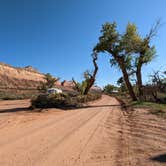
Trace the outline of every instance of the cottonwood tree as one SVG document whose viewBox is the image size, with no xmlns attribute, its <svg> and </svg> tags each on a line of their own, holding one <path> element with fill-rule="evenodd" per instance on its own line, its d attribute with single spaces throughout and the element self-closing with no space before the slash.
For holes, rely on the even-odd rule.
<svg viewBox="0 0 166 166">
<path fill-rule="evenodd" d="M 129 69 L 131 68 L 131 55 L 133 52 L 133 48 L 128 45 L 128 40 L 129 42 L 131 38 L 136 40 L 137 42 L 137 35 L 135 34 L 135 30 L 133 27 L 133 26 L 128 25 L 124 34 L 119 34 L 117 30 L 117 26 L 115 22 L 113 23 L 106 23 L 102 26 L 101 35 L 99 38 L 99 42 L 97 44 L 94 48 L 94 51 L 98 52 L 104 52 L 109 53 L 110 57 L 111 55 L 111 59 L 110 61 L 111 65 L 115 65 L 119 67 L 122 72 L 125 83 L 127 87 L 132 100 L 137 100 L 137 98 L 135 94 L 129 77 L 128 70 Z M 132 43 L 135 40 L 131 40 Z"/>
<path fill-rule="evenodd" d="M 156 53 L 155 46 L 150 46 L 150 43 L 153 37 L 156 36 L 158 29 L 160 25 L 160 21 L 161 20 L 157 21 L 155 25 L 151 28 L 149 33 L 147 34 L 145 38 L 141 38 L 141 36 L 136 32 L 138 40 L 136 41 L 132 38 L 130 39 L 134 41 L 127 44 L 133 49 L 136 54 L 135 59 L 134 57 L 135 64 L 134 64 L 136 69 L 135 70 L 137 80 L 138 94 L 140 100 L 144 99 L 143 98 L 143 91 L 142 86 L 143 88 L 142 77 L 142 69 L 143 65 L 145 65 L 151 62 L 155 57 Z M 134 26 L 136 31 L 137 31 L 136 25 L 133 24 L 133 28 Z"/>
<path fill-rule="evenodd" d="M 96 79 L 97 71 L 98 73 L 98 68 L 97 61 L 98 57 L 96 52 L 95 51 L 92 55 L 92 59 L 94 67 L 94 70 L 91 72 L 88 70 L 84 72 L 84 81 L 83 81 L 80 83 L 77 82 L 73 79 L 72 79 L 75 86 L 75 89 L 82 95 L 87 95 L 91 88 L 94 84 Z"/>
</svg>

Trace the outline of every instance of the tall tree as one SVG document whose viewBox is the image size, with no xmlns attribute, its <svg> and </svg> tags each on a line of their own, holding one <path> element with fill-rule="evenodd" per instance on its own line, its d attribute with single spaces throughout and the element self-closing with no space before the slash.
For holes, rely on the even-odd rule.
<svg viewBox="0 0 166 166">
<path fill-rule="evenodd" d="M 132 48 L 128 47 L 127 41 L 129 41 L 131 37 L 136 36 L 135 33 L 135 28 L 134 30 L 132 26 L 127 26 L 126 31 L 123 35 L 122 33 L 122 35 L 117 32 L 117 26 L 115 22 L 113 23 L 106 23 L 102 26 L 102 30 L 101 31 L 102 35 L 99 37 L 99 41 L 95 47 L 94 46 L 94 51 L 99 52 L 106 52 L 110 54 L 111 55 L 111 59 L 110 61 L 112 65 L 117 65 L 121 70 L 123 74 L 123 77 L 124 79 L 130 95 L 132 99 L 133 100 L 137 100 L 136 96 L 133 89 L 128 73 L 128 68 L 130 67 L 131 57 L 131 53 L 133 52 Z M 137 40 L 137 39 L 138 38 L 134 39 Z"/>
<path fill-rule="evenodd" d="M 136 76 L 137 80 L 138 94 L 140 100 L 144 99 L 143 98 L 143 91 L 142 87 L 143 89 L 142 76 L 142 67 L 143 65 L 151 62 L 154 57 L 155 53 L 155 47 L 150 47 L 152 48 L 147 48 L 147 49 L 141 52 L 140 53 L 138 57 L 136 57 L 135 65 L 136 67 Z"/>
<path fill-rule="evenodd" d="M 132 38 L 133 41 L 128 43 L 129 46 L 133 49 L 136 54 L 135 61 L 135 69 L 137 81 L 138 93 L 139 99 L 142 100 L 143 98 L 143 93 L 142 72 L 142 66 L 151 62 L 154 58 L 156 54 L 155 46 L 150 46 L 150 43 L 152 39 L 157 33 L 158 29 L 160 25 L 160 21 L 161 20 L 157 21 L 155 25 L 151 28 L 149 33 L 147 34 L 145 38 L 141 38 L 139 34 L 136 32 L 138 39 L 137 41 Z M 134 24 L 132 25 L 136 27 Z M 136 29 L 137 31 L 137 28 Z"/>
</svg>

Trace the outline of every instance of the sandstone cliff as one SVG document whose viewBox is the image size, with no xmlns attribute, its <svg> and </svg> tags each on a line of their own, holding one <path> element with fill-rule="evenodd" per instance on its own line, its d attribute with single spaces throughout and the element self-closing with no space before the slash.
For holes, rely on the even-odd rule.
<svg viewBox="0 0 166 166">
<path fill-rule="evenodd" d="M 10 88 L 27 89 L 36 89 L 44 80 L 44 74 L 39 73 L 38 71 L 34 69 L 30 66 L 24 67 L 26 68 L 21 68 L 13 67 L 9 65 L 2 63 L 0 63 L 0 87 L 1 89 L 5 88 L 6 89 Z"/>
</svg>

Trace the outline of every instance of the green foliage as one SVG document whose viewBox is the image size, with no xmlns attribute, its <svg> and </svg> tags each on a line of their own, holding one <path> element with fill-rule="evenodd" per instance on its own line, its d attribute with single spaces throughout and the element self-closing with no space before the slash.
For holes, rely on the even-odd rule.
<svg viewBox="0 0 166 166">
<path fill-rule="evenodd" d="M 139 49 L 139 48 L 141 44 L 142 40 L 137 31 L 137 28 L 135 24 L 128 23 L 127 28 L 126 26 L 126 31 L 122 37 L 121 44 L 125 49 L 126 53 L 131 53 L 135 52 L 135 50 Z"/>
<path fill-rule="evenodd" d="M 46 89 L 50 88 L 54 87 L 55 83 L 56 82 L 60 79 L 58 78 L 54 78 L 50 73 L 46 73 L 48 74 L 45 74 L 45 81 L 40 88 L 40 89 L 44 90 L 48 90 Z"/>
<path fill-rule="evenodd" d="M 145 108 L 149 110 L 149 112 L 162 118 L 166 118 L 166 104 L 162 104 L 151 102 L 133 102 L 131 103 L 134 108 Z"/>
<path fill-rule="evenodd" d="M 116 29 L 117 27 L 116 23 L 115 22 L 113 23 L 105 23 L 102 27 L 102 31 L 101 29 L 102 36 L 99 37 L 99 43 L 95 46 L 94 51 L 101 52 L 109 52 L 114 46 L 115 48 L 117 44 L 117 47 L 119 42 L 119 37 L 120 37 Z"/>
<path fill-rule="evenodd" d="M 74 108 L 78 108 L 83 106 L 82 103 L 85 103 L 91 101 L 96 100 L 102 97 L 100 93 L 96 93 L 85 95 L 73 95 L 67 94 L 61 93 L 63 94 L 56 94 L 44 95 L 40 95 L 32 100 L 31 101 L 31 108 L 58 108 L 67 109 Z"/>
<path fill-rule="evenodd" d="M 119 86 L 118 90 L 120 91 L 118 92 L 127 92 L 127 88 L 124 80 L 123 77 L 120 77 L 117 82 L 118 87 Z"/>
<path fill-rule="evenodd" d="M 132 58 L 131 53 L 134 53 L 136 48 L 140 46 L 141 42 L 141 39 L 137 32 L 137 28 L 136 28 L 135 24 L 131 24 L 129 23 L 126 28 L 126 30 L 124 34 L 119 34 L 117 31 L 117 26 L 115 22 L 113 23 L 105 23 L 102 27 L 102 31 L 101 29 L 102 36 L 99 37 L 99 41 L 97 45 L 94 48 L 95 51 L 100 52 L 107 52 L 111 54 L 114 54 L 118 56 L 124 56 L 124 61 L 126 68 L 130 68 L 131 66 L 131 62 Z M 120 68 L 119 64 L 118 59 L 114 56 L 113 56 L 110 61 L 111 65 L 114 66 L 119 66 Z"/>
<path fill-rule="evenodd" d="M 64 106 L 65 108 L 65 106 L 70 107 L 78 105 L 76 104 L 78 103 L 74 103 L 68 95 L 64 94 L 51 94 L 49 95 L 40 95 L 36 98 L 31 101 L 32 108 L 55 108 L 53 107 L 58 108 L 60 108 Z"/>
<path fill-rule="evenodd" d="M 105 86 L 104 89 L 104 93 L 108 94 L 112 94 L 114 92 L 118 90 L 118 88 L 116 86 L 109 84 Z"/>
<path fill-rule="evenodd" d="M 127 26 L 126 31 L 122 38 L 122 44 L 124 47 L 126 52 L 129 53 L 126 57 L 125 64 L 126 62 L 126 68 L 127 66 L 128 70 L 136 70 L 133 68 L 137 68 L 140 64 L 141 68 L 143 64 L 146 64 L 152 61 L 154 58 L 156 54 L 155 46 L 150 47 L 150 40 L 147 39 L 147 37 L 143 38 L 138 34 L 136 25 L 134 24 L 130 24 L 130 22 Z M 132 65 L 133 64 L 135 65 Z"/>
<path fill-rule="evenodd" d="M 137 30 L 137 28 L 135 24 L 129 23 L 128 24 L 124 33 L 123 34 L 119 34 L 117 30 L 117 26 L 115 22 L 113 23 L 106 23 L 102 26 L 101 35 L 99 38 L 99 42 L 97 44 L 94 48 L 94 51 L 101 52 L 106 52 L 110 54 L 111 55 L 110 62 L 111 66 L 115 66 L 119 68 L 122 71 L 126 86 L 129 92 L 129 93 L 133 100 L 136 100 L 136 96 L 131 83 L 131 75 L 133 80 L 135 76 L 137 85 L 136 89 L 138 89 L 138 95 L 139 99 L 141 99 L 143 95 L 142 86 L 142 66 L 151 62 L 154 58 L 156 54 L 155 46 L 150 46 L 150 42 L 152 38 L 156 35 L 157 30 L 160 24 L 160 21 L 158 21 L 155 26 L 152 27 L 149 33 L 144 38 L 140 36 Z"/>
<path fill-rule="evenodd" d="M 146 64 L 152 61 L 156 56 L 156 50 L 155 46 L 153 46 L 148 49 L 146 51 L 144 55 L 143 62 Z"/>
<path fill-rule="evenodd" d="M 137 68 L 140 63 L 141 65 L 150 63 L 156 56 L 156 51 L 155 46 L 153 46 L 151 47 L 145 48 L 147 49 L 143 51 L 145 52 L 141 54 L 137 54 L 137 56 L 135 58 L 135 67 Z"/>
<path fill-rule="evenodd" d="M 118 85 L 120 85 L 124 83 L 124 81 L 123 77 L 120 77 L 117 82 Z"/>
<path fill-rule="evenodd" d="M 95 51 L 92 55 L 93 65 L 94 65 L 94 69 L 91 73 L 89 70 L 87 70 L 83 73 L 84 79 L 81 83 L 76 82 L 74 79 L 72 79 L 75 86 L 75 89 L 82 95 L 87 95 L 89 92 L 92 86 L 94 85 L 96 77 L 98 70 L 98 66 L 96 60 L 97 62 L 98 57 L 96 52 Z"/>
<path fill-rule="evenodd" d="M 94 46 L 94 51 L 99 52 L 106 52 L 110 54 L 111 56 L 111 61 L 110 59 L 111 66 L 116 66 L 121 70 L 127 87 L 130 95 L 133 100 L 137 100 L 136 96 L 133 90 L 132 85 L 130 81 L 130 75 L 128 74 L 128 70 L 131 70 L 132 64 L 132 57 L 131 55 L 134 51 L 131 45 L 134 47 L 133 45 L 134 41 L 133 40 L 137 41 L 139 38 L 139 37 L 136 32 L 136 28 L 134 25 L 130 24 L 128 25 L 124 34 L 119 34 L 116 28 L 116 23 L 107 23 L 102 26 L 102 30 L 101 31 L 102 35 L 99 37 L 99 41 L 95 47 Z"/>
<path fill-rule="evenodd" d="M 74 78 L 73 81 L 75 86 L 74 89 L 78 91 L 76 92 L 79 92 L 80 95 L 84 95 L 85 93 L 85 91 L 87 87 L 88 83 L 88 79 L 86 79 L 80 83 L 75 81 L 74 82 Z"/>
<path fill-rule="evenodd" d="M 128 23 L 124 34 L 119 34 L 117 31 L 117 26 L 115 22 L 113 23 L 106 23 L 102 26 L 102 30 L 101 31 L 102 35 L 99 37 L 99 41 L 97 45 L 94 48 L 95 51 L 100 52 L 107 52 L 116 55 L 111 58 L 110 62 L 112 66 L 116 66 L 120 67 L 117 56 L 123 56 L 124 58 L 124 62 L 123 62 L 127 69 L 130 70 L 133 66 L 132 65 L 132 61 L 136 61 L 135 62 L 136 67 L 139 61 L 140 57 L 141 56 L 135 56 L 136 54 L 139 55 L 140 52 L 143 57 L 141 60 L 141 63 L 146 64 L 151 61 L 156 53 L 155 48 L 154 46 L 150 47 L 149 46 L 149 38 L 143 38 L 138 34 L 136 25 L 134 24 Z"/>
</svg>

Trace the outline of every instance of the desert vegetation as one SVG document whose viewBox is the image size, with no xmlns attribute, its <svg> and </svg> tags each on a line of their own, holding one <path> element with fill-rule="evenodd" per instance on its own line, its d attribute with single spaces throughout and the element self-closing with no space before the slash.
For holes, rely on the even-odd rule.
<svg viewBox="0 0 166 166">
<path fill-rule="evenodd" d="M 97 60 L 98 58 L 96 53 L 93 53 L 92 55 L 92 59 L 94 67 L 94 70 L 91 72 L 88 70 L 84 72 L 84 80 L 80 83 L 75 81 L 74 78 L 72 80 L 74 85 L 73 90 L 75 90 L 75 92 L 73 93 L 69 92 L 71 93 L 52 94 L 44 94 L 40 95 L 32 100 L 31 103 L 32 103 L 31 108 L 60 108 L 64 109 L 68 108 L 78 108 L 83 106 L 83 102 L 84 103 L 95 100 L 101 98 L 101 93 L 99 92 L 90 92 L 91 89 L 95 82 L 98 69 Z M 46 81 L 43 84 L 41 88 L 41 90 L 46 90 L 49 88 L 55 87 L 54 86 L 56 81 L 60 80 L 53 77 L 49 74 L 46 74 L 45 77 Z"/>
<path fill-rule="evenodd" d="M 104 0 L 76 0 L 42 0 L 8 0 L 0 2 L 1 13 L 0 42 L 0 90 L 0 166 L 157 166 L 166 165 L 166 60 L 164 56 L 166 39 L 166 14 L 165 9 L 166 1 L 160 1 Z"/>
<path fill-rule="evenodd" d="M 150 32 L 145 36 L 147 37 L 141 37 L 138 32 L 137 28 L 135 24 L 128 23 L 128 24 L 124 33 L 120 34 L 117 30 L 117 25 L 114 21 L 114 23 L 106 23 L 102 26 L 101 35 L 99 38 L 99 41 L 94 48 L 94 51 L 98 53 L 103 52 L 107 53 L 111 56 L 110 61 L 111 66 L 117 66 L 121 71 L 123 75 L 122 79 L 124 80 L 125 84 L 130 96 L 131 97 L 133 101 L 140 100 L 142 100 L 143 96 L 142 73 L 142 66 L 152 61 L 156 54 L 155 47 L 156 46 L 151 46 L 150 43 L 151 39 L 155 36 L 160 25 L 160 21 L 157 21 L 155 25 L 151 28 Z M 134 76 L 136 77 L 136 83 L 137 91 L 138 93 L 135 92 L 133 86 L 131 82 L 131 77 L 135 77 Z"/>
<path fill-rule="evenodd" d="M 111 23 L 107 22 L 102 25 L 101 32 L 98 42 L 94 45 L 91 56 L 92 60 L 93 67 L 93 71 L 87 70 L 83 73 L 83 81 L 79 82 L 72 78 L 71 87 L 70 91 L 64 91 L 63 86 L 67 81 L 59 82 L 60 78 L 53 77 L 51 74 L 40 74 L 37 70 L 30 67 L 25 67 L 24 69 L 16 68 L 11 68 L 11 66 L 6 65 L 2 64 L 3 68 L 8 68 L 5 70 L 11 70 L 15 73 L 12 79 L 9 78 L 9 75 L 1 75 L 2 79 L 9 81 L 3 85 L 11 84 L 11 90 L 15 84 L 16 86 L 17 92 L 8 93 L 5 91 L 0 92 L 0 98 L 5 100 L 12 99 L 19 99 L 32 98 L 32 108 L 38 107 L 45 108 L 56 107 L 60 108 L 65 107 L 77 107 L 81 106 L 81 104 L 101 97 L 101 93 L 97 93 L 91 92 L 95 84 L 98 71 L 100 68 L 97 63 L 100 53 L 104 53 L 110 56 L 110 63 L 111 67 L 115 66 L 117 71 L 117 69 L 121 71 L 122 75 L 117 81 L 117 86 L 109 84 L 104 87 L 103 91 L 105 94 L 117 96 L 121 98 L 121 99 L 125 98 L 128 103 L 135 103 L 132 105 L 137 106 L 146 105 L 145 102 L 148 102 L 158 104 L 166 104 L 166 75 L 165 70 L 161 71 L 154 71 L 149 77 L 149 82 L 145 83 L 142 78 L 142 68 L 146 65 L 154 60 L 156 56 L 156 52 L 155 45 L 151 43 L 153 39 L 157 34 L 161 25 L 161 21 L 159 19 L 144 36 L 140 34 L 136 25 L 132 23 L 128 23 L 125 29 L 124 33 L 118 32 L 116 22 Z M 57 87 L 63 90 L 63 94 L 47 94 L 47 89 Z M 18 80 L 18 73 L 26 74 L 27 79 L 23 80 Z M 24 87 L 29 90 L 29 93 L 18 93 L 22 90 L 20 86 Z M 35 82 L 35 76 L 38 77 L 38 82 Z M 152 106 L 153 108 L 153 104 L 146 104 Z"/>
<path fill-rule="evenodd" d="M 58 94 L 40 95 L 34 99 L 31 100 L 31 109 L 38 108 L 56 108 L 67 109 L 71 109 L 80 108 L 84 106 L 83 104 L 91 101 L 96 100 L 101 98 L 101 93 L 90 93 L 86 95 L 81 95 L 77 94 L 73 95 L 74 94 L 61 93 L 63 94 Z"/>
<path fill-rule="evenodd" d="M 110 65 L 115 66 L 120 69 L 122 73 L 122 77 L 117 80 L 117 86 L 111 85 L 109 84 L 104 87 L 104 91 L 106 94 L 110 94 L 120 98 L 124 100 L 128 105 L 131 105 L 136 108 L 137 107 L 147 108 L 150 109 L 151 113 L 159 115 L 165 118 L 166 110 L 165 106 L 166 102 L 166 76 L 165 71 L 154 71 L 149 77 L 149 83 L 143 83 L 142 76 L 142 66 L 146 65 L 155 59 L 156 55 L 156 51 L 155 46 L 151 44 L 152 39 L 156 36 L 159 29 L 161 25 L 161 21 L 159 19 L 151 28 L 149 32 L 144 36 L 146 37 L 141 36 L 136 25 L 129 22 L 124 33 L 120 34 L 117 30 L 117 26 L 116 22 L 103 24 L 101 31 L 101 36 L 99 37 L 99 41 L 94 48 L 94 51 L 98 53 L 105 53 L 110 55 Z"/>
<path fill-rule="evenodd" d="M 84 80 L 80 83 L 75 81 L 74 78 L 72 80 L 74 84 L 74 89 L 81 95 L 87 95 L 89 92 L 91 88 L 94 84 L 96 79 L 96 76 L 98 71 L 98 67 L 97 62 L 96 62 L 98 58 L 97 55 L 98 57 L 97 53 L 94 52 L 92 55 L 92 59 L 94 67 L 94 70 L 91 72 L 88 70 L 83 73 L 84 77 Z"/>
<path fill-rule="evenodd" d="M 41 90 L 45 91 L 49 88 L 51 88 L 55 86 L 55 83 L 61 78 L 56 78 L 54 77 L 49 73 L 45 74 L 44 77 L 45 81 L 43 82 L 42 82 L 41 86 L 38 87 L 39 90 Z"/>
</svg>

